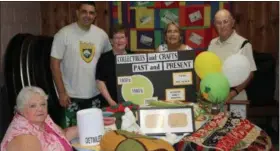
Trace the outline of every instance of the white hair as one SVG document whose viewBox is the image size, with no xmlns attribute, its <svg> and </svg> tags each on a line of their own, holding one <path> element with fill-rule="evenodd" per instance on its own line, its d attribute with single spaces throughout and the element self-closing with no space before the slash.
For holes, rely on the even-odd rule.
<svg viewBox="0 0 280 151">
<path fill-rule="evenodd" d="M 46 100 L 48 99 L 48 95 L 46 95 L 46 93 L 41 88 L 34 86 L 29 86 L 22 88 L 18 95 L 16 99 L 16 108 L 15 106 L 16 111 L 20 112 L 21 114 L 23 107 L 27 104 L 30 99 L 34 94 L 38 94 L 42 96 Z"/>
</svg>

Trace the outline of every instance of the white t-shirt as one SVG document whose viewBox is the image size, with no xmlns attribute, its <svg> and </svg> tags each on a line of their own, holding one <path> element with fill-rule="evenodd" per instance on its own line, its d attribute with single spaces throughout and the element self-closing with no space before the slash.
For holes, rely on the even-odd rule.
<svg viewBox="0 0 280 151">
<path fill-rule="evenodd" d="M 208 46 L 208 51 L 210 51 L 216 54 L 221 60 L 223 62 L 230 56 L 234 54 L 237 54 L 240 50 L 240 48 L 242 44 L 246 39 L 242 37 L 239 35 L 234 31 L 232 34 L 226 41 L 222 42 L 220 41 L 219 37 L 213 39 L 210 43 L 209 48 Z M 241 54 L 247 57 L 250 63 L 251 69 L 251 71 L 255 71 L 257 70 L 255 62 L 253 56 L 252 45 L 249 43 L 247 43 L 243 48 L 241 52 Z M 237 96 L 232 99 L 235 100 L 247 100 L 247 95 L 245 91 L 246 90 L 242 90 Z"/>
<path fill-rule="evenodd" d="M 168 51 L 168 47 L 167 44 L 161 44 L 160 46 L 159 44 L 158 52 L 164 52 Z M 184 50 L 192 50 L 192 48 L 187 45 L 186 46 Z"/>
<path fill-rule="evenodd" d="M 51 56 L 57 59 L 61 59 L 61 67 L 62 77 L 66 91 L 70 97 L 81 98 L 90 98 L 95 96 L 100 93 L 97 88 L 95 80 L 95 74 L 97 62 L 102 53 L 106 52 L 112 49 L 108 36 L 102 29 L 92 24 L 88 32 L 83 30 L 75 23 L 73 23 L 62 28 L 54 37 L 53 43 L 52 45 Z"/>
</svg>

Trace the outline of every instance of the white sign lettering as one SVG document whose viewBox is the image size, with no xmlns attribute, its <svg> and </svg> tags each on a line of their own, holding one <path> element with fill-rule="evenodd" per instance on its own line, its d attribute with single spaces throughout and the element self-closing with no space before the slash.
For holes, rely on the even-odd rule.
<svg viewBox="0 0 280 151">
<path fill-rule="evenodd" d="M 162 64 L 161 62 L 158 62 L 154 63 L 148 63 L 136 64 L 132 64 L 132 71 L 135 72 L 146 72 L 157 71 L 161 71 L 162 69 Z"/>
<path fill-rule="evenodd" d="M 192 69 L 193 67 L 193 60 L 188 60 L 184 61 L 179 61 L 169 62 L 165 62 L 163 63 L 164 69 L 165 70 L 179 70 L 188 69 Z"/>
</svg>

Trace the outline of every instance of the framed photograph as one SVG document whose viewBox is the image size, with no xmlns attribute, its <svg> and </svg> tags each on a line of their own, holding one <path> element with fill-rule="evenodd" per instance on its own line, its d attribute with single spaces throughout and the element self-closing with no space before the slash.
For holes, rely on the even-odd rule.
<svg viewBox="0 0 280 151">
<path fill-rule="evenodd" d="M 138 123 L 141 129 L 141 131 L 147 135 L 160 136 L 164 135 L 167 133 L 172 133 L 180 135 L 180 134 L 187 133 L 191 133 L 195 131 L 194 115 L 192 106 L 185 106 L 183 107 L 152 107 L 146 108 L 148 107 L 140 108 L 138 111 Z"/>
<path fill-rule="evenodd" d="M 249 101 L 248 100 L 242 101 L 237 101 L 233 100 L 228 103 L 229 107 L 229 112 L 230 112 L 235 116 L 240 117 L 244 119 L 248 118 L 247 117 L 247 107 L 249 103 Z"/>
</svg>

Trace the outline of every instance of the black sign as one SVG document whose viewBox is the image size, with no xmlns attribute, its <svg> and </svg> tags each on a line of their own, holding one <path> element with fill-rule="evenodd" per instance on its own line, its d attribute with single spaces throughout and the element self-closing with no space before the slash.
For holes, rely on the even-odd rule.
<svg viewBox="0 0 280 151">
<path fill-rule="evenodd" d="M 117 86 L 118 100 L 132 101 L 132 102 L 140 105 L 145 104 L 149 101 L 157 99 L 160 100 L 176 100 L 183 101 L 196 102 L 196 78 L 194 70 L 195 51 L 171 51 L 170 52 L 154 53 L 140 54 L 136 54 L 120 55 L 116 56 L 116 66 Z"/>
</svg>

